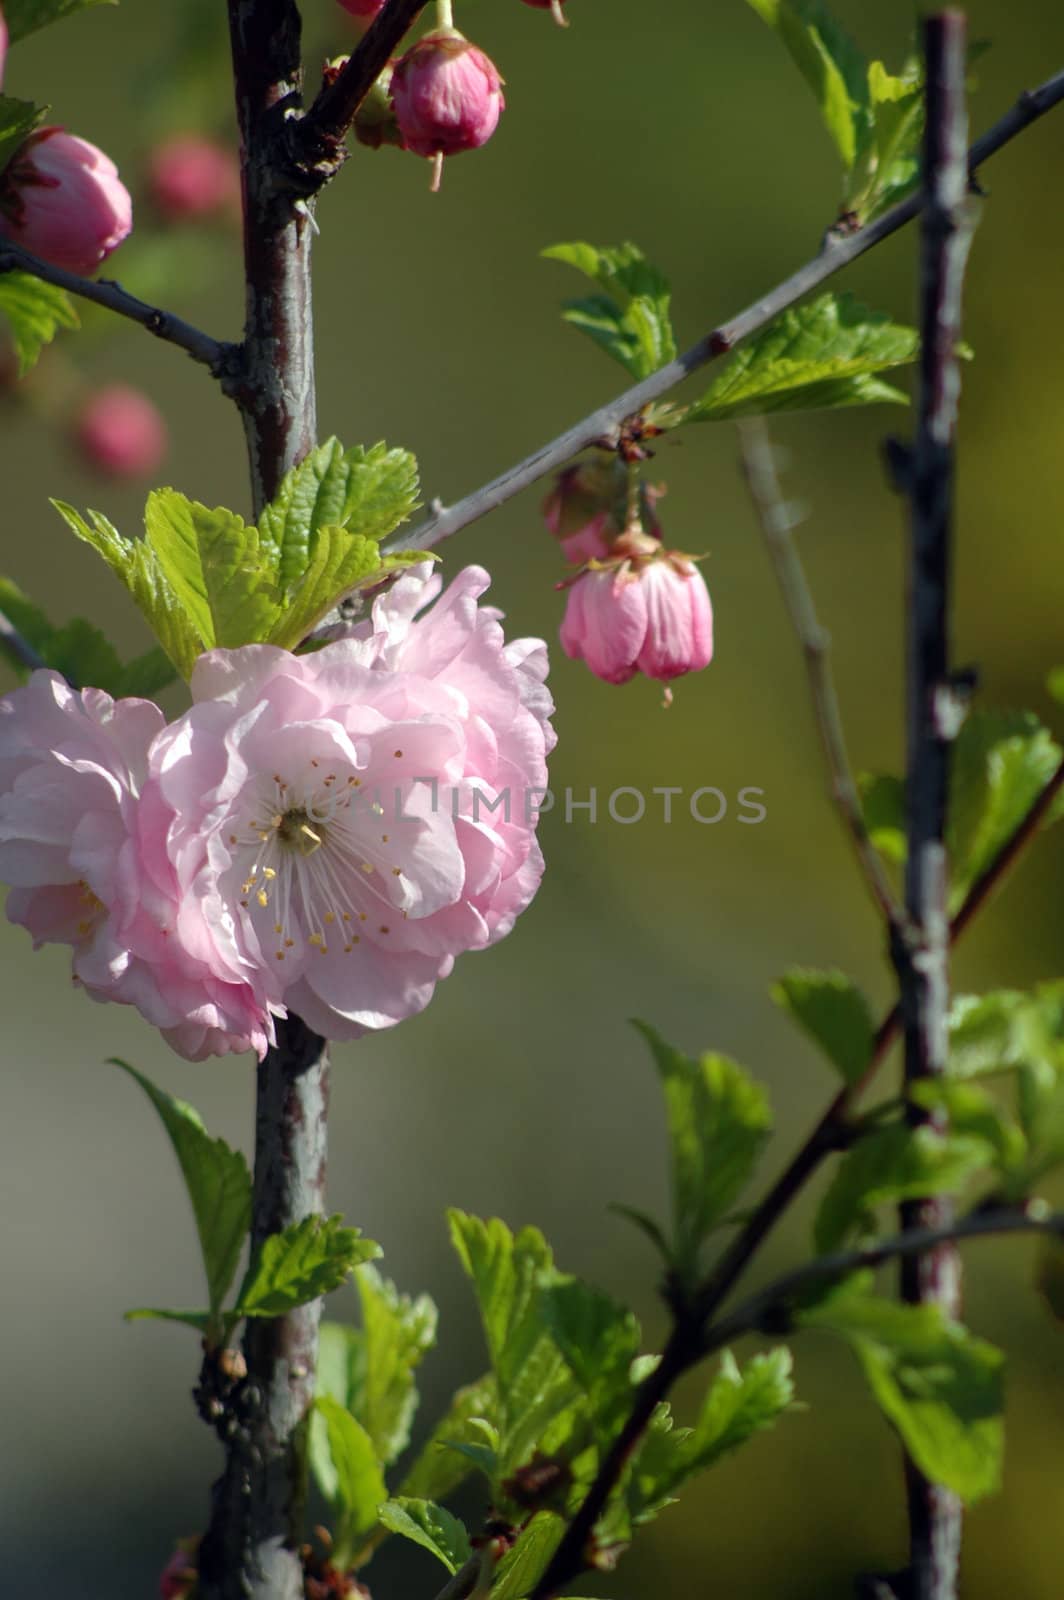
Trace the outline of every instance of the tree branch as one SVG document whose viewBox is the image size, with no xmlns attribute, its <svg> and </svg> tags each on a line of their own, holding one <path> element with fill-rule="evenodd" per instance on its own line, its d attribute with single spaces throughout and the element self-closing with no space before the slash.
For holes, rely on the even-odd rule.
<svg viewBox="0 0 1064 1600">
<path fill-rule="evenodd" d="M 401 41 L 423 10 L 426 0 L 388 0 L 333 81 L 324 86 L 293 132 L 296 158 L 313 169 L 320 169 L 318 188 L 333 174 L 339 146 L 350 127 L 362 102 Z"/>
<path fill-rule="evenodd" d="M 907 689 L 908 711 L 906 904 L 910 920 L 909 937 L 894 940 L 905 1043 L 905 1088 L 942 1077 L 948 1072 L 950 1004 L 947 827 L 951 751 L 957 720 L 951 713 L 950 606 L 955 431 L 960 382 L 957 348 L 960 340 L 962 284 L 974 222 L 967 196 L 966 17 L 948 9 L 925 20 L 923 28 L 926 81 L 920 300 L 921 355 L 915 443 L 901 470 L 911 501 Z M 960 1565 L 962 1508 L 959 1496 L 932 1481 L 907 1454 L 906 1471 L 910 1542 L 907 1590 L 911 1600 L 956 1600 Z M 932 1239 L 927 1248 L 904 1255 L 901 1270 L 901 1297 L 911 1305 L 934 1305 L 953 1319 L 961 1310 L 961 1264 L 951 1240 L 953 1202 L 944 1195 L 905 1201 L 900 1208 L 901 1228 Z M 945 1129 L 945 1117 L 910 1104 L 909 1123 Z"/>
<path fill-rule="evenodd" d="M 852 843 L 867 886 L 889 930 L 902 929 L 905 918 L 884 863 L 870 839 L 847 752 L 845 736 L 829 655 L 831 637 L 821 625 L 792 531 L 797 522 L 794 513 L 782 497 L 769 431 L 761 417 L 738 423 L 742 463 L 748 487 L 781 592 L 804 657 L 820 739 L 828 769 L 830 795 Z"/>
<path fill-rule="evenodd" d="M 95 280 L 84 278 L 46 262 L 8 241 L 0 241 L 0 273 L 20 271 L 81 298 L 88 300 L 139 324 L 155 336 L 182 349 L 196 361 L 206 366 L 214 377 L 223 380 L 231 375 L 239 358 L 238 346 L 215 339 L 173 314 L 147 304 L 123 289 L 117 282 L 107 279 Z"/>
<path fill-rule="evenodd" d="M 841 269 L 912 221 L 919 214 L 923 200 L 917 192 L 868 225 L 848 236 L 832 237 L 812 260 L 730 320 L 719 325 L 682 355 L 595 411 L 494 480 L 450 507 L 440 504 L 422 524 L 389 540 L 387 550 L 429 549 L 500 506 L 587 447 L 618 436 L 623 421 L 764 326 Z M 1033 91 L 1025 91 L 1014 107 L 975 142 L 968 154 L 968 172 L 973 173 L 1021 131 L 1064 100 L 1064 74 L 1060 72 Z"/>
<path fill-rule="evenodd" d="M 4 612 L 0 609 L 0 648 L 31 671 L 44 667 L 46 663 L 40 655 L 9 619 Z"/>
</svg>

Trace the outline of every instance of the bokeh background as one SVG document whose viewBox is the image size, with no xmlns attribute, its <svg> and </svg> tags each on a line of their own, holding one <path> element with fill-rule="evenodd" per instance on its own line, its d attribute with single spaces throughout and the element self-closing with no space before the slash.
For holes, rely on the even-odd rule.
<svg viewBox="0 0 1064 1600">
<path fill-rule="evenodd" d="M 454 1386 L 482 1370 L 480 1332 L 442 1221 L 448 1203 L 544 1227 L 564 1267 L 590 1276 L 638 1309 L 651 1348 L 664 1329 L 649 1247 L 606 1207 L 613 1198 L 660 1212 L 665 1203 L 663 1114 L 646 1052 L 625 1018 L 647 1016 L 679 1045 L 731 1051 L 772 1086 L 780 1163 L 834 1088 L 827 1072 L 766 998 L 771 980 L 791 963 L 844 965 L 883 1004 L 891 992 L 878 929 L 827 801 L 799 661 L 738 475 L 734 431 L 718 425 L 666 442 L 653 467 L 670 487 L 661 515 L 678 546 L 705 551 L 719 628 L 718 659 L 662 712 L 657 686 L 605 687 L 555 649 L 556 790 L 599 790 L 599 822 L 548 815 L 541 830 L 549 866 L 539 899 L 502 947 L 461 961 L 427 1013 L 394 1032 L 334 1052 L 331 1203 L 383 1244 L 392 1277 L 439 1300 L 444 1342 L 424 1367 L 419 1437 Z M 572 0 L 568 34 L 516 0 L 459 0 L 458 20 L 504 70 L 509 108 L 490 147 L 449 164 L 441 196 L 428 194 L 426 166 L 396 151 L 359 152 L 320 203 L 316 310 L 322 433 L 407 444 L 420 456 L 426 495 L 464 494 L 623 386 L 622 373 L 557 318 L 557 302 L 579 285 L 537 251 L 558 239 L 635 240 L 670 273 L 682 343 L 748 303 L 813 252 L 838 196 L 833 155 L 805 86 L 744 0 Z M 22 932 L 0 928 L 4 1063 L 0 1150 L 0 1255 L 4 1288 L 0 1529 L 4 1594 L 147 1598 L 175 1535 L 200 1529 L 220 1455 L 189 1401 L 198 1355 L 187 1329 L 122 1322 L 127 1306 L 196 1304 L 202 1295 L 192 1224 L 167 1144 L 145 1101 L 104 1059 L 117 1052 L 199 1107 L 211 1129 L 250 1147 L 253 1062 L 181 1063 L 131 1011 L 93 1007 L 70 989 L 62 951 L 31 956 Z M 1053 712 L 1041 684 L 1062 655 L 1064 112 L 1055 113 L 994 160 L 969 275 L 966 330 L 978 358 L 965 372 L 956 623 L 958 657 L 980 662 L 983 703 Z M 692 1486 L 597 1591 L 624 1600 L 659 1594 L 817 1600 L 848 1595 L 853 1571 L 900 1562 L 904 1532 L 897 1449 L 845 1355 L 809 1335 L 795 1352 L 803 1411 Z M 104 335 L 96 323 L 0 414 L 4 569 L 60 618 L 86 611 L 130 654 L 148 642 L 126 598 L 48 509 L 46 494 L 101 508 L 128 532 L 138 525 L 143 489 L 92 479 L 66 445 L 59 422 L 75 381 L 131 380 L 164 408 L 173 444 L 162 478 L 201 500 L 247 508 L 243 438 L 234 412 L 193 364 L 131 328 Z M 853 757 L 859 768 L 897 769 L 901 756 L 902 516 L 880 470 L 881 439 L 908 419 L 879 409 L 780 421 L 788 491 L 811 509 L 801 542 L 833 647 Z M 972 1512 L 965 1561 L 968 1600 L 1056 1600 L 1064 1567 L 1063 1337 L 1031 1292 L 1028 1247 L 984 1245 L 970 1259 L 969 1320 L 1010 1352 L 1005 1492 Z M 224 72 L 173 93 L 164 71 L 182 23 L 213 49 L 221 5 L 124 0 L 26 41 L 9 59 L 7 90 L 50 101 L 63 123 L 106 147 L 134 187 L 153 138 L 204 119 L 232 138 Z M 1060 976 L 1064 855 L 1054 839 L 1020 869 L 957 954 L 957 983 L 968 989 Z M 558 556 L 541 523 L 537 488 L 458 537 L 446 562 L 486 561 L 514 632 L 556 635 Z M 1064 57 L 1064 15 L 1051 0 L 975 0 L 972 33 L 992 39 L 972 102 L 977 130 Z M 164 268 L 130 247 L 129 287 L 150 289 L 220 336 L 238 335 L 242 303 L 238 241 L 229 233 L 206 256 L 186 240 Z M 717 786 L 732 802 L 717 826 L 654 817 L 622 827 L 601 814 L 618 785 Z M 915 235 L 906 231 L 837 282 L 904 320 L 912 316 Z M 866 52 L 899 63 L 914 18 L 894 0 L 835 0 Z M 369 1576 L 377 1595 L 431 1595 L 438 1584 L 427 1555 L 385 1550 Z M 309 62 L 351 46 L 353 32 L 334 0 L 306 0 Z M 765 1250 L 759 1273 L 796 1261 L 807 1247 L 808 1202 Z M 763 788 L 768 818 L 756 828 L 735 820 L 741 787 Z M 340 1292 L 330 1314 L 353 1316 L 354 1296 Z M 681 1415 L 695 1403 L 701 1377 L 677 1397 Z"/>
</svg>

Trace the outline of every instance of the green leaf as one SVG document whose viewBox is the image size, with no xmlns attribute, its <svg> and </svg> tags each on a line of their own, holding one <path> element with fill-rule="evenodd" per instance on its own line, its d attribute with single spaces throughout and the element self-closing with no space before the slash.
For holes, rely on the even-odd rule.
<svg viewBox="0 0 1064 1600">
<path fill-rule="evenodd" d="M 826 294 L 807 304 L 788 309 L 738 350 L 701 398 L 683 412 L 681 421 L 719 420 L 790 410 L 857 404 L 880 399 L 905 399 L 883 385 L 867 387 L 870 376 L 914 361 L 919 343 L 917 330 L 892 322 L 887 314 L 871 312 L 848 294 Z"/>
<path fill-rule="evenodd" d="M 835 20 L 822 0 L 747 0 L 750 5 L 777 33 L 813 92 L 824 124 L 847 171 L 854 165 L 859 141 L 868 122 L 868 69 L 864 57 Z"/>
<path fill-rule="evenodd" d="M 173 664 L 162 649 L 154 647 L 122 665 L 118 687 L 111 692 L 117 697 L 126 696 L 141 698 L 153 698 L 175 680 L 176 675 Z"/>
<path fill-rule="evenodd" d="M 80 11 L 99 4 L 117 4 L 117 0 L 4 0 L 4 16 L 8 26 L 9 40 L 13 43 L 36 30 Z"/>
<path fill-rule="evenodd" d="M 1021 991 L 999 990 L 980 996 L 957 996 L 952 1003 L 949 1018 L 950 1053 L 950 1076 L 968 1078 L 1005 1071 L 1021 1066 L 1028 1060 L 1032 1041 L 1031 1020 L 1035 1009 L 1031 997 Z"/>
<path fill-rule="evenodd" d="M 803 1325 L 824 1328 L 844 1338 L 853 1347 L 879 1406 L 898 1431 L 917 1466 L 926 1476 L 971 1502 L 999 1487 L 1003 1452 L 1003 1356 L 994 1346 L 972 1337 L 963 1326 L 946 1320 L 938 1306 L 905 1306 L 865 1294 L 843 1293 L 800 1315 Z"/>
<path fill-rule="evenodd" d="M 390 1531 L 403 1537 L 431 1552 L 453 1575 L 469 1560 L 472 1550 L 466 1528 L 452 1513 L 428 1500 L 406 1497 L 399 1497 L 383 1503 L 378 1512 L 380 1523 Z"/>
<path fill-rule="evenodd" d="M 552 1252 L 539 1229 L 525 1226 L 515 1236 L 501 1219 L 482 1220 L 453 1208 L 447 1213 L 452 1243 L 476 1292 L 488 1350 L 498 1385 L 500 1400 L 504 1403 L 543 1334 L 538 1291 L 554 1277 Z"/>
<path fill-rule="evenodd" d="M 898 76 L 890 74 L 880 60 L 868 64 L 868 96 L 870 117 L 858 141 L 857 158 L 845 189 L 844 208 L 860 225 L 870 221 L 901 200 L 918 181 L 920 152 L 924 123 L 924 103 L 922 63 L 914 57 Z"/>
<path fill-rule="evenodd" d="M 959 1192 L 973 1176 L 993 1166 L 993 1153 L 983 1139 L 951 1133 L 939 1133 L 928 1125 L 912 1128 L 898 1122 L 864 1135 L 840 1161 L 834 1178 L 822 1200 L 815 1223 L 815 1241 L 818 1254 L 829 1254 L 842 1247 L 855 1232 L 871 1232 L 874 1228 L 873 1208 L 880 1204 L 931 1195 Z"/>
<path fill-rule="evenodd" d="M 342 596 L 369 577 L 382 578 L 390 567 L 409 563 L 413 559 L 424 559 L 419 553 L 393 558 L 386 567 L 382 561 L 376 540 L 353 533 L 338 525 L 319 529 L 313 541 L 309 562 L 303 576 L 292 586 L 283 609 L 266 637 L 268 642 L 293 650 Z"/>
<path fill-rule="evenodd" d="M 53 626 L 42 610 L 9 579 L 0 578 L 0 608 L 29 645 L 38 652 L 44 665 L 62 673 L 74 686 L 93 685 L 118 698 L 125 696 L 150 697 L 174 678 L 173 667 L 162 651 L 154 649 L 124 665 L 103 633 L 85 618 L 75 618 L 59 627 Z M 24 680 L 30 671 L 0 635 L 0 649 L 17 675 Z"/>
<path fill-rule="evenodd" d="M 189 677 L 196 658 L 208 646 L 166 576 L 156 551 L 145 539 L 129 540 L 119 533 L 109 521 L 98 512 L 90 511 L 88 523 L 73 507 L 54 499 L 52 504 L 77 536 L 92 547 L 124 583 L 156 634 L 164 650 L 183 677 Z"/>
<path fill-rule="evenodd" d="M 362 1330 L 324 1319 L 319 1328 L 318 1358 L 315 1381 L 317 1399 L 328 1399 L 355 1415 L 358 1397 L 364 1386 L 365 1351 Z M 313 1476 L 325 1498 L 332 1503 L 337 1495 L 337 1476 L 329 1446 L 325 1419 L 317 1410 L 311 1414 L 308 1443 L 308 1461 Z"/>
<path fill-rule="evenodd" d="M 393 1462 L 407 1444 L 418 1399 L 413 1372 L 436 1342 L 437 1310 L 426 1294 L 414 1299 L 400 1293 L 369 1264 L 356 1269 L 355 1277 L 362 1308 L 362 1341 L 363 1381 L 349 1403 L 373 1441 L 379 1459 L 386 1464 Z"/>
<path fill-rule="evenodd" d="M 793 969 L 782 977 L 772 991 L 773 999 L 788 1011 L 799 1026 L 814 1040 L 838 1071 L 847 1085 L 858 1082 L 869 1064 L 874 1046 L 875 1029 L 870 1008 L 864 995 L 843 973 L 836 971 L 820 972 L 809 969 Z"/>
<path fill-rule="evenodd" d="M 145 1092 L 158 1114 L 174 1148 L 191 1201 L 205 1266 L 211 1314 L 216 1315 L 233 1279 L 251 1220 L 251 1181 L 245 1158 L 220 1139 L 211 1139 L 194 1107 L 163 1092 L 126 1062 L 113 1057 L 113 1063 L 127 1073 Z"/>
<path fill-rule="evenodd" d="M 902 864 L 907 856 L 905 785 L 901 779 L 888 775 L 863 773 L 859 776 L 858 784 L 865 823 L 872 844 L 886 860 L 896 864 Z"/>
<path fill-rule="evenodd" d="M 146 537 L 170 586 L 186 610 L 206 648 L 232 648 L 269 637 L 281 613 L 281 597 L 269 554 L 261 549 L 258 530 L 224 508 L 209 509 L 169 488 L 151 492 L 145 510 Z"/>
<path fill-rule="evenodd" d="M 770 1428 L 794 1400 L 791 1351 L 781 1346 L 754 1356 L 741 1370 L 729 1351 L 725 1351 L 694 1428 L 684 1450 L 687 1473 L 705 1470 L 759 1432 Z"/>
<path fill-rule="evenodd" d="M 633 1313 L 596 1288 L 572 1276 L 542 1289 L 541 1304 L 545 1324 L 579 1386 L 587 1394 L 593 1415 L 601 1425 L 612 1426 L 629 1401 L 631 1389 L 631 1368 L 640 1351 L 640 1326 Z"/>
<path fill-rule="evenodd" d="M 11 580 L 0 576 L 0 608 L 18 633 L 48 664 L 48 647 L 54 631 L 44 612 Z M 18 677 L 23 680 L 29 675 L 29 670 L 1 634 L 0 649 Z"/>
<path fill-rule="evenodd" d="M 17 358 L 19 377 L 25 376 L 36 363 L 44 346 L 52 341 L 59 328 L 76 329 L 79 325 L 78 315 L 70 298 L 65 291 L 22 272 L 11 271 L 0 274 L 0 310 L 9 322 Z"/>
<path fill-rule="evenodd" d="M 28 137 L 43 121 L 47 108 L 37 106 L 31 102 L 24 101 L 0 94 L 0 175 Z"/>
<path fill-rule="evenodd" d="M 552 246 L 540 252 L 545 258 L 568 263 L 596 283 L 604 293 L 565 304 L 563 318 L 589 335 L 636 379 L 643 379 L 675 357 L 676 347 L 669 314 L 670 292 L 667 279 L 634 244 L 600 248 L 581 241 Z"/>
<path fill-rule="evenodd" d="M 929 1111 L 941 1111 L 947 1119 L 951 1133 L 981 1140 L 993 1154 L 994 1164 L 1005 1180 L 1004 1199 L 1022 1198 L 1024 1184 L 1014 1196 L 1008 1181 L 1011 1174 L 1020 1172 L 1027 1154 L 1027 1141 L 1023 1132 L 1002 1110 L 987 1090 L 975 1084 L 944 1079 L 928 1079 L 910 1085 L 909 1096 L 914 1102 Z"/>
<path fill-rule="evenodd" d="M 129 1310 L 124 1313 L 124 1321 L 153 1320 L 165 1320 L 192 1327 L 205 1337 L 214 1330 L 214 1319 L 211 1312 L 204 1310 L 200 1311 L 142 1307 Z"/>
<path fill-rule="evenodd" d="M 709 1053 L 696 1060 L 672 1048 L 648 1024 L 634 1023 L 649 1044 L 664 1087 L 671 1149 L 675 1263 L 682 1275 L 696 1271 L 699 1248 L 712 1228 L 729 1212 L 748 1181 L 770 1132 L 771 1118 L 767 1095 L 738 1064 L 723 1056 Z"/>
<path fill-rule="evenodd" d="M 286 476 L 277 495 L 260 517 L 261 536 L 273 548 L 281 589 L 288 592 L 306 572 L 311 559 L 315 534 L 326 527 L 348 527 L 362 537 L 380 541 L 410 516 L 417 504 L 418 478 L 417 461 L 411 453 L 379 443 L 367 450 L 359 445 L 348 451 L 333 437 L 313 451 Z"/>
<path fill-rule="evenodd" d="M 324 1422 L 327 1444 L 334 1474 L 335 1488 L 331 1503 L 338 1516 L 333 1557 L 335 1564 L 343 1570 L 360 1542 L 377 1527 L 379 1509 L 387 1499 L 387 1490 L 372 1442 L 365 1430 L 347 1410 L 329 1397 L 315 1400 L 315 1412 Z"/>
<path fill-rule="evenodd" d="M 1064 666 L 1053 668 L 1047 678 L 1047 689 L 1051 696 L 1059 703 L 1064 704 Z"/>
<path fill-rule="evenodd" d="M 531 1592 L 545 1572 L 565 1531 L 565 1518 L 548 1511 L 541 1511 L 532 1517 L 520 1534 L 515 1545 L 499 1564 L 491 1591 L 491 1600 L 521 1600 Z"/>
<path fill-rule="evenodd" d="M 490 1422 L 496 1411 L 496 1390 L 494 1376 L 487 1375 L 456 1393 L 446 1414 L 437 1424 L 400 1486 L 401 1495 L 437 1500 L 451 1493 L 469 1475 L 470 1462 L 453 1446 L 478 1442 L 481 1433 L 470 1425 L 474 1418 Z"/>
<path fill-rule="evenodd" d="M 343 1226 L 342 1217 L 309 1216 L 279 1233 L 268 1236 L 252 1257 L 240 1289 L 235 1309 L 242 1316 L 280 1316 L 297 1305 L 305 1304 L 339 1287 L 357 1265 L 381 1254 L 380 1247 L 373 1241 L 361 1237 L 358 1229 Z"/>
<path fill-rule="evenodd" d="M 949 833 L 951 864 L 951 906 L 955 911 L 969 889 L 1016 830 L 1060 764 L 1063 753 L 1046 728 L 1030 713 L 976 712 L 967 718 L 954 745 Z"/>
</svg>

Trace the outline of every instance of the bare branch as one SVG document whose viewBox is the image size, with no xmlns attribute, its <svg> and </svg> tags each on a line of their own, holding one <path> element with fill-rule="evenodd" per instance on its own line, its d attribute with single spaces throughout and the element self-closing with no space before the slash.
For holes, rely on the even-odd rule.
<svg viewBox="0 0 1064 1600">
<path fill-rule="evenodd" d="M 504 503 L 593 444 L 616 435 L 624 420 L 760 329 L 850 263 L 912 221 L 919 214 L 923 200 L 918 192 L 863 228 L 847 236 L 832 235 L 819 254 L 776 287 L 728 321 L 719 325 L 683 354 L 591 414 L 491 482 L 449 507 L 440 504 L 422 524 L 390 540 L 387 549 L 430 549 Z M 1060 72 L 1033 91 L 1025 91 L 1015 106 L 974 144 L 968 154 L 968 169 L 971 174 L 1020 132 L 1064 100 L 1064 74 Z"/>
<path fill-rule="evenodd" d="M 106 279 L 86 279 L 42 260 L 8 240 L 0 241 L 0 272 L 21 271 L 135 322 L 163 341 L 176 345 L 209 370 L 215 378 L 224 379 L 231 374 L 239 357 L 239 346 L 215 339 L 170 312 L 151 306 L 126 291 L 116 282 Z"/>
<path fill-rule="evenodd" d="M 871 842 L 850 763 L 829 655 L 830 637 L 820 622 L 793 534 L 796 519 L 781 492 L 770 436 L 762 418 L 754 418 L 738 423 L 743 469 L 773 567 L 805 661 L 820 739 L 828 769 L 831 797 L 851 840 L 864 878 L 889 931 L 901 929 L 906 917 L 897 899 L 882 858 Z"/>
<path fill-rule="evenodd" d="M 424 8 L 427 0 L 388 0 L 334 80 L 324 86 L 294 131 L 297 156 L 312 168 L 321 167 L 319 188 L 331 175 L 331 164 L 336 162 L 338 147 L 352 124 L 362 102 L 401 41 Z"/>
</svg>

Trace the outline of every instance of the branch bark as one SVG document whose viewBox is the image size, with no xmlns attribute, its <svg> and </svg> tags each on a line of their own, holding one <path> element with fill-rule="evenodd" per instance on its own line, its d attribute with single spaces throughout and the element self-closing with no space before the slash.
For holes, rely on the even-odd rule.
<svg viewBox="0 0 1064 1600">
<path fill-rule="evenodd" d="M 701 367 L 728 352 L 847 265 L 912 221 L 921 211 L 922 197 L 919 191 L 865 227 L 846 237 L 832 236 L 816 256 L 771 291 L 710 332 L 680 356 L 594 412 L 483 487 L 449 507 L 436 503 L 429 519 L 389 541 L 388 550 L 430 549 L 502 504 L 598 441 L 617 437 L 624 420 L 669 391 Z M 1021 131 L 1064 100 L 1064 75 L 1061 71 L 1033 91 L 1025 91 L 1014 106 L 974 144 L 968 154 L 967 171 L 972 174 Z"/>
<path fill-rule="evenodd" d="M 243 379 L 235 393 L 247 435 L 255 515 L 274 494 L 285 474 L 315 443 L 315 411 L 309 258 L 311 232 L 308 214 L 275 177 L 288 114 L 297 107 L 301 85 L 299 12 L 293 0 L 229 0 L 230 29 L 242 157 L 247 303 Z M 304 1586 L 299 1551 L 306 1472 L 306 1430 L 313 1397 L 321 1304 L 319 1300 L 275 1319 L 249 1319 L 243 1341 L 247 1375 L 233 1409 L 225 1469 L 213 1492 L 211 1522 L 200 1551 L 199 1592 L 203 1600 L 302 1600 Z M 327 1045 L 295 1016 L 277 1026 L 277 1043 L 258 1069 L 251 1249 L 269 1236 L 325 1208 L 328 1066 Z"/>
<path fill-rule="evenodd" d="M 949 954 L 948 871 L 946 840 L 950 752 L 957 721 L 951 706 L 949 617 L 955 433 L 960 377 L 956 352 L 960 337 L 962 283 L 972 229 L 966 162 L 966 18 L 959 11 L 947 10 L 926 19 L 923 27 L 926 81 L 920 305 L 921 356 L 916 439 L 904 469 L 911 501 L 907 690 L 908 936 L 894 941 L 904 1033 L 906 1086 L 944 1076 L 948 1069 Z M 963 1512 L 958 1496 L 929 1480 L 909 1457 L 906 1470 L 910 1538 L 908 1592 L 910 1600 L 956 1600 Z M 960 1255 L 948 1240 L 953 1216 L 951 1199 L 939 1196 L 905 1202 L 901 1208 L 901 1227 L 940 1241 L 905 1257 L 901 1270 L 901 1294 L 909 1305 L 938 1305 L 950 1319 L 961 1313 Z M 909 1120 L 944 1126 L 942 1119 L 912 1106 Z"/>
<path fill-rule="evenodd" d="M 403 38 L 424 8 L 427 0 L 388 0 L 333 81 L 324 86 L 299 124 L 294 139 L 297 159 L 320 175 L 319 187 L 332 175 L 341 143 L 367 94 Z"/>
</svg>

